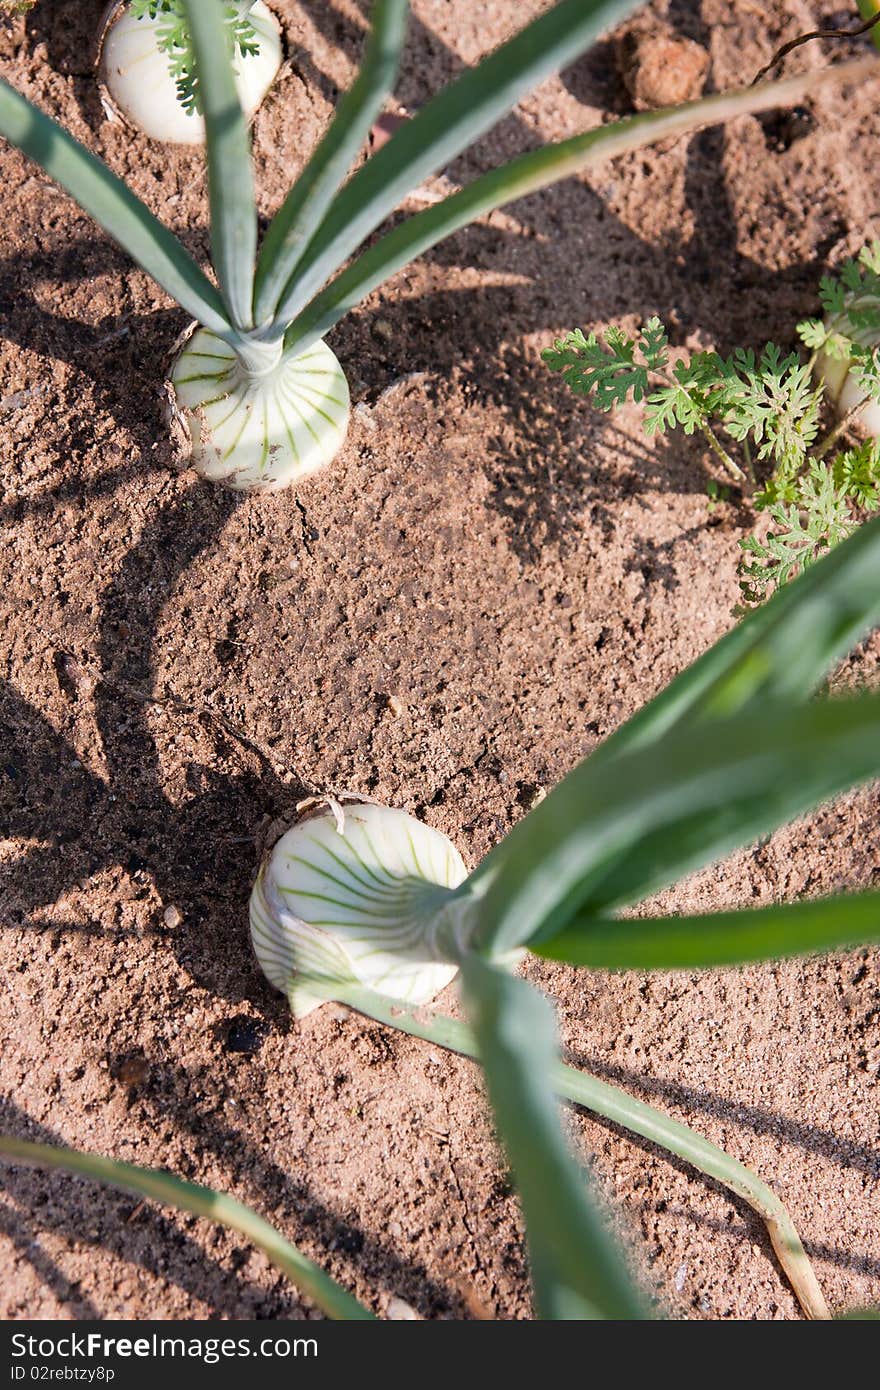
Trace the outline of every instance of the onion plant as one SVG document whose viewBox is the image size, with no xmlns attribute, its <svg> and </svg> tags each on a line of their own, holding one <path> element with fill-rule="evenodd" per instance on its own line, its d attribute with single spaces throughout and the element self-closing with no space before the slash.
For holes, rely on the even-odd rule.
<svg viewBox="0 0 880 1390">
<path fill-rule="evenodd" d="M 99 41 L 99 70 L 109 104 L 118 114 L 152 138 L 170 143 L 193 144 L 204 142 L 205 130 L 191 38 L 181 0 L 120 0 L 108 8 Z M 224 0 L 223 19 L 239 98 L 246 118 L 254 115 L 280 69 L 282 57 L 280 26 L 262 0 Z"/>
<path fill-rule="evenodd" d="M 868 892 L 695 916 L 617 915 L 674 880 L 850 786 L 880 774 L 880 695 L 812 699 L 827 669 L 880 619 L 880 524 L 873 520 L 743 621 L 569 774 L 470 874 L 447 837 L 404 813 L 368 803 L 316 805 L 272 847 L 255 884 L 251 907 L 252 941 L 266 974 L 300 1015 L 333 999 L 389 1026 L 479 1061 L 523 1206 L 538 1315 L 547 1318 L 641 1318 L 646 1310 L 561 1134 L 553 1096 L 583 1106 L 682 1159 L 748 1203 L 765 1221 L 773 1247 L 807 1317 L 828 1318 L 828 1307 L 791 1217 L 775 1192 L 745 1166 L 682 1123 L 604 1081 L 562 1063 L 550 1003 L 510 969 L 526 952 L 593 970 L 696 970 L 833 950 L 880 940 L 880 893 Z M 372 1316 L 259 1216 L 222 1194 L 107 1158 L 0 1136 L 0 1158 L 77 1173 L 218 1221 L 252 1239 L 331 1318 Z M 420 1007 L 458 976 L 467 1023 Z"/>
<path fill-rule="evenodd" d="M 493 53 L 441 90 L 345 181 L 396 78 L 405 36 L 407 0 L 375 0 L 372 26 L 359 76 L 340 101 L 334 118 L 259 243 L 248 129 L 237 97 L 221 0 L 178 0 L 187 23 L 206 134 L 213 282 L 169 231 L 104 164 L 7 84 L 0 84 L 0 132 L 43 166 L 196 322 L 170 371 L 177 417 L 184 428 L 190 462 L 201 474 L 240 489 L 284 487 L 332 459 L 347 434 L 349 394 L 346 377 L 323 337 L 346 313 L 423 251 L 493 209 L 615 154 L 740 114 L 798 100 L 826 74 L 815 73 L 613 123 L 527 153 L 400 222 L 364 249 L 363 244 L 415 188 L 480 138 L 536 84 L 575 58 L 605 28 L 635 8 L 635 0 L 560 0 Z M 833 74 L 858 76 L 861 64 L 843 64 Z"/>
<path fill-rule="evenodd" d="M 391 1026 L 478 1059 L 523 1206 L 538 1315 L 547 1318 L 638 1317 L 644 1310 L 587 1197 L 584 1182 L 561 1137 L 551 1095 L 576 1102 L 666 1149 L 727 1186 L 762 1215 L 781 1263 L 808 1317 L 828 1317 L 825 1301 L 792 1220 L 775 1194 L 749 1170 L 694 1132 L 615 1087 L 561 1063 L 550 1004 L 510 968 L 526 952 L 594 970 L 696 970 L 880 942 L 880 893 L 870 892 L 693 917 L 618 914 L 697 868 L 770 831 L 839 791 L 880 775 L 880 695 L 810 699 L 830 664 L 880 618 L 880 519 L 870 523 L 748 617 L 569 774 L 470 874 L 447 837 L 404 813 L 371 804 L 313 806 L 272 848 L 257 879 L 251 901 L 251 940 L 264 971 L 299 1017 L 330 998 Z M 419 1008 L 458 975 L 467 1023 L 426 1014 Z"/>
</svg>

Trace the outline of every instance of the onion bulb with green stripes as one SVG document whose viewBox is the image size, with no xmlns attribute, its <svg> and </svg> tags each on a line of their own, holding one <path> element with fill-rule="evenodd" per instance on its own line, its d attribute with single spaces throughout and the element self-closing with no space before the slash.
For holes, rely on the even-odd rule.
<svg viewBox="0 0 880 1390">
<path fill-rule="evenodd" d="M 189 438 L 189 463 L 199 474 L 237 490 L 275 491 L 290 485 L 334 459 L 346 437 L 350 406 L 347 380 L 333 352 L 320 340 L 298 356 L 285 355 L 280 342 L 268 344 L 238 340 L 235 349 L 211 331 L 202 327 L 191 334 L 176 359 L 171 372 L 176 414 Z"/>
<path fill-rule="evenodd" d="M 117 3 L 109 5 L 100 42 L 100 74 L 112 107 L 126 120 L 154 140 L 180 144 L 204 144 L 205 122 L 191 102 L 181 100 L 179 73 L 184 87 L 192 69 L 183 40 L 187 38 L 174 8 L 161 5 L 140 7 L 142 13 L 134 14 L 128 4 Z M 248 118 L 258 109 L 280 68 L 282 57 L 280 25 L 262 0 L 252 4 L 238 2 L 237 9 L 247 17 L 251 42 L 257 50 L 234 51 L 233 65 L 240 102 Z"/>
<path fill-rule="evenodd" d="M 356 803 L 339 812 L 327 807 L 305 816 L 281 837 L 264 862 L 252 893 L 250 911 L 252 944 L 260 964 L 271 983 L 288 996 L 294 1014 L 299 1018 L 335 995 L 333 987 L 364 986 L 404 1004 L 421 1005 L 433 999 L 457 974 L 458 942 L 466 928 L 468 901 L 454 892 L 466 877 L 465 864 L 448 837 L 402 811 L 368 803 Z"/>
</svg>

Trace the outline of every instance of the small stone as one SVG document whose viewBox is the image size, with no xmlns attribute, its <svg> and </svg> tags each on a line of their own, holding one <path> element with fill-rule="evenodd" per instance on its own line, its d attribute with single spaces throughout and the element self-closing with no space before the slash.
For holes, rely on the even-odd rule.
<svg viewBox="0 0 880 1390">
<path fill-rule="evenodd" d="M 390 341 L 394 336 L 394 329 L 392 323 L 386 318 L 377 318 L 373 324 L 372 329 L 374 336 L 385 341 Z"/>
<path fill-rule="evenodd" d="M 389 1299 L 387 1311 L 387 1320 L 421 1320 L 415 1309 L 401 1298 L 394 1296 Z"/>
<path fill-rule="evenodd" d="M 398 718 L 404 713 L 404 704 L 398 695 L 390 693 L 387 697 L 387 708 L 393 717 Z"/>
<path fill-rule="evenodd" d="M 170 904 L 164 909 L 163 916 L 163 922 L 168 929 L 175 929 L 183 922 L 183 915 L 176 905 Z"/>
<path fill-rule="evenodd" d="M 144 1084 L 149 1074 L 149 1066 L 145 1058 L 141 1056 L 134 1055 L 122 1059 L 114 1064 L 111 1068 L 111 1074 L 128 1089 L 134 1089 Z"/>
<path fill-rule="evenodd" d="M 617 41 L 616 56 L 618 71 L 636 110 L 650 110 L 676 105 L 698 98 L 703 92 L 710 61 L 709 54 L 699 44 L 653 23 L 649 29 L 632 28 Z"/>
</svg>

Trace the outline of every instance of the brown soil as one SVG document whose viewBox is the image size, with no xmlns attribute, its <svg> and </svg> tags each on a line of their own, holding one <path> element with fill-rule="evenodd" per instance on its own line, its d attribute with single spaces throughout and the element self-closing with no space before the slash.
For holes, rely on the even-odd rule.
<svg viewBox="0 0 880 1390">
<path fill-rule="evenodd" d="M 729 626 L 744 507 L 707 505 L 703 451 L 694 440 L 644 441 L 637 409 L 609 422 L 551 380 L 537 353 L 558 330 L 662 314 L 680 345 L 793 340 L 796 320 L 815 309 L 818 274 L 878 231 L 880 114 L 871 90 L 821 93 L 805 114 L 745 120 L 609 166 L 486 219 L 402 273 L 331 335 L 359 402 L 347 446 L 332 468 L 293 494 L 243 500 L 168 469 L 158 389 L 169 348 L 187 320 L 33 165 L 3 146 L 2 303 L 2 817 L 4 986 L 0 1056 L 4 1127 L 192 1176 L 249 1201 L 381 1312 L 397 1296 L 428 1318 L 530 1315 L 520 1224 L 473 1066 L 328 1006 L 295 1027 L 250 958 L 246 898 L 267 828 L 313 786 L 351 787 L 425 816 L 476 862 L 532 800 Z M 880 956 L 861 950 L 847 956 L 713 975 L 604 978 L 533 962 L 527 974 L 555 997 L 570 1057 L 688 1121 L 757 1170 L 790 1204 L 834 1309 L 880 1300 L 878 1072 L 880 1068 Z M 0 1310 L 7 1317 L 297 1318 L 315 1315 L 247 1243 L 207 1225 L 66 1179 L 2 1169 Z M 577 1113 L 569 1121 L 647 1281 L 676 1318 L 798 1317 L 758 1219 L 724 1192 L 613 1128 Z M 139 141 L 104 117 L 88 65 L 102 0 L 40 0 L 22 46 L 4 45 L 2 72 L 103 156 L 200 256 L 208 249 L 202 159 Z M 870 885 L 880 842 L 876 792 L 863 792 L 664 895 L 666 909 L 703 908 Z M 292 63 L 255 123 L 260 198 L 269 213 L 316 137 L 361 48 L 356 0 L 279 2 Z M 852 9 L 819 3 L 671 0 L 656 12 L 712 52 L 711 87 L 747 81 L 782 41 Z M 539 0 L 417 0 L 399 99 L 408 110 L 540 8 Z M 607 44 L 545 86 L 448 175 L 455 179 L 627 108 Z M 266 762 L 206 714 L 137 695 L 172 696 L 226 716 L 278 759 Z M 880 641 L 874 637 L 842 669 L 842 684 L 876 679 Z M 822 44 L 794 54 L 791 69 L 828 61 Z"/>
</svg>

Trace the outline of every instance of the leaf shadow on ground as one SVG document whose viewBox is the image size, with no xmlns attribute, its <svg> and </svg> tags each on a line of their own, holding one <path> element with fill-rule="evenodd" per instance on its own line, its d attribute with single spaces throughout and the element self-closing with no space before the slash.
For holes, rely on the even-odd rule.
<svg viewBox="0 0 880 1390">
<path fill-rule="evenodd" d="M 142 1204 L 137 1196 L 105 1190 L 98 1195 L 97 1184 L 73 1176 L 41 1173 L 0 1160 L 0 1187 L 11 1204 L 0 1207 L 0 1227 L 10 1236 L 17 1251 L 75 1318 L 99 1321 L 106 1310 L 99 1309 L 41 1245 L 47 1234 L 80 1244 L 93 1241 L 125 1263 L 137 1265 L 158 1278 L 169 1281 L 208 1304 L 215 1316 L 239 1316 L 246 1297 L 245 1285 L 236 1273 L 224 1268 L 154 1204 Z M 10 1101 L 0 1100 L 0 1122 L 3 1132 L 53 1145 L 62 1141 L 62 1136 L 32 1119 Z M 102 1234 L 93 1236 L 99 1206 L 107 1212 L 107 1219 L 100 1222 Z"/>
<path fill-rule="evenodd" d="M 456 373 L 470 400 L 506 414 L 514 428 L 501 439 L 487 439 L 483 461 L 492 486 L 491 502 L 505 519 L 511 544 L 524 563 L 535 562 L 543 546 L 574 544 L 585 519 L 607 533 L 614 525 L 611 501 L 649 486 L 656 491 L 703 491 L 711 462 L 701 441 L 677 435 L 641 445 L 551 377 L 526 338 L 538 332 L 599 324 L 624 314 L 642 322 L 656 312 L 668 322 L 673 347 L 698 329 L 722 352 L 772 339 L 791 344 L 797 320 L 816 309 L 818 279 L 845 227 L 836 222 L 825 229 L 810 258 L 774 272 L 741 252 L 737 244 L 737 220 L 724 173 L 725 131 L 716 126 L 687 139 L 686 200 L 694 225 L 688 236 L 661 247 L 642 237 L 611 212 L 604 198 L 582 181 L 573 179 L 506 208 L 504 231 L 493 221 L 465 229 L 425 254 L 424 260 L 439 266 L 516 274 L 518 283 L 416 294 L 355 312 L 334 331 L 342 359 L 369 363 L 366 376 L 376 375 L 377 323 L 382 327 L 381 370 L 398 376 L 421 370 L 443 381 Z M 622 116 L 632 111 L 616 73 L 612 42 L 600 42 L 562 73 L 564 85 L 584 104 Z M 418 23 L 410 36 L 436 86 L 457 76 L 464 66 L 438 36 Z M 540 144 L 535 130 L 514 112 L 492 131 L 513 154 Z M 680 32 L 707 45 L 711 32 L 693 6 L 672 0 L 667 17 Z M 447 171 L 464 182 L 493 164 L 480 140 Z M 311 6 L 317 23 L 324 14 L 328 38 L 337 22 L 323 6 Z M 431 95 L 416 75 L 414 109 Z"/>
<path fill-rule="evenodd" d="M 49 65 L 69 80 L 72 96 L 83 119 L 93 131 L 97 131 L 106 119 L 94 70 L 100 26 L 107 7 L 106 0 L 53 0 L 52 5 L 38 4 L 27 14 L 25 22 L 27 37 L 23 51 L 44 44 Z"/>
<path fill-rule="evenodd" d="M 41 1245 L 46 1235 L 61 1237 L 70 1244 L 94 1243 L 118 1259 L 174 1284 L 209 1307 L 212 1317 L 289 1318 L 293 1310 L 310 1307 L 284 1277 L 279 1277 L 270 1291 L 254 1286 L 242 1271 L 253 1248 L 244 1235 L 230 1234 L 237 1247 L 222 1262 L 179 1227 L 197 1228 L 195 1217 L 170 1218 L 162 1205 L 72 1175 L 42 1172 L 0 1160 L 0 1188 L 12 1205 L 0 1205 L 0 1230 L 76 1319 L 98 1320 L 104 1315 Z M 294 1173 L 284 1171 L 244 1139 L 240 1131 L 205 1112 L 204 1089 L 207 1077 L 159 1064 L 148 1067 L 148 1081 L 129 1095 L 129 1107 L 148 1127 L 173 1122 L 193 1168 L 204 1152 L 234 1171 L 237 1194 L 257 1211 L 271 1211 L 273 1220 L 298 1243 L 307 1236 L 315 1260 L 344 1283 L 349 1283 L 353 1265 L 374 1297 L 386 1294 L 403 1298 L 426 1318 L 467 1316 L 460 1293 L 436 1280 L 423 1265 L 409 1262 L 385 1240 L 366 1234 L 352 1215 L 344 1217 L 320 1201 Z M 14 1103 L 0 1098 L 0 1131 L 50 1145 L 64 1142 L 63 1135 L 35 1121 Z M 98 1224 L 99 1205 L 106 1214 Z"/>
<path fill-rule="evenodd" d="M 56 409 L 57 389 L 50 374 L 22 392 L 23 397 L 40 394 L 42 437 L 64 464 L 65 476 L 41 494 L 37 505 L 53 505 L 97 487 L 99 494 L 107 488 L 107 475 L 79 477 L 75 462 L 94 445 L 96 416 L 106 413 L 126 434 L 148 470 L 171 458 L 161 387 L 173 345 L 190 320 L 179 308 L 104 310 L 99 297 L 90 309 L 91 322 L 59 311 L 54 305 L 66 293 L 74 293 L 93 278 L 117 277 L 121 287 L 132 268 L 127 256 L 99 232 L 93 238 L 61 239 L 41 248 L 13 253 L 0 262 L 0 337 L 48 360 L 64 362 L 90 384 L 86 391 L 69 390 L 75 410 L 66 417 Z M 37 287 L 46 282 L 58 287 L 50 306 L 42 302 Z M 15 411 L 7 411 L 4 423 L 13 444 L 17 444 Z M 5 502 L 0 516 L 2 520 L 17 503 Z M 184 239 L 198 242 L 198 231 Z"/>
<path fill-rule="evenodd" d="M 694 1127 L 694 1116 L 700 1113 L 721 1119 L 728 1125 L 739 1126 L 848 1169 L 861 1173 L 869 1182 L 880 1183 L 880 1152 L 868 1145 L 844 1139 L 818 1125 L 792 1119 L 766 1107 L 751 1105 L 679 1082 L 658 1079 L 632 1069 L 581 1056 L 571 1056 L 571 1064 L 630 1093 L 643 1096 L 649 1103 L 673 1104 L 687 1116 L 686 1122 Z M 751 1241 L 758 1237 L 766 1244 L 766 1228 L 756 1213 L 727 1187 L 702 1174 L 661 1147 L 633 1135 L 626 1128 L 587 1112 L 593 1121 L 673 1166 L 691 1180 L 697 1177 L 702 1185 L 720 1194 L 738 1210 L 747 1228 L 742 1234 Z M 874 1277 L 880 1274 L 880 1260 L 858 1252 L 810 1240 L 808 1231 L 800 1230 L 804 1245 L 811 1258 Z M 772 1173 L 764 1173 L 770 1186 L 774 1185 Z"/>
<path fill-rule="evenodd" d="M 216 538 L 240 500 L 235 494 L 208 490 L 197 484 L 183 498 L 161 510 L 147 526 L 103 595 L 96 665 L 105 679 L 95 686 L 93 712 L 109 772 L 107 780 L 83 767 L 69 742 L 9 686 L 0 693 L 0 720 L 3 730 L 5 796 L 11 808 L 6 817 L 6 835 L 43 840 L 50 825 L 49 842 L 29 852 L 6 873 L 2 898 L 10 920 L 26 923 L 35 911 L 52 903 L 66 889 L 118 864 L 134 875 L 150 875 L 163 902 L 176 904 L 185 921 L 171 939 L 180 962 L 211 988 L 230 998 L 264 997 L 255 963 L 242 963 L 238 932 L 232 942 L 222 905 L 227 898 L 246 904 L 257 851 L 252 838 L 250 854 L 239 849 L 268 814 L 292 816 L 295 803 L 311 788 L 286 783 L 218 728 L 213 729 L 219 760 L 237 761 L 242 771 L 231 777 L 214 768 L 192 768 L 192 796 L 175 806 L 165 794 L 159 756 L 147 714 L 153 707 L 130 693 L 154 691 L 154 631 L 162 608 L 181 575 Z M 126 786 L 126 796 L 116 799 L 116 785 Z M 54 653 L 62 672 L 65 652 Z M 74 706 L 80 697 L 72 690 L 67 695 Z"/>
</svg>

